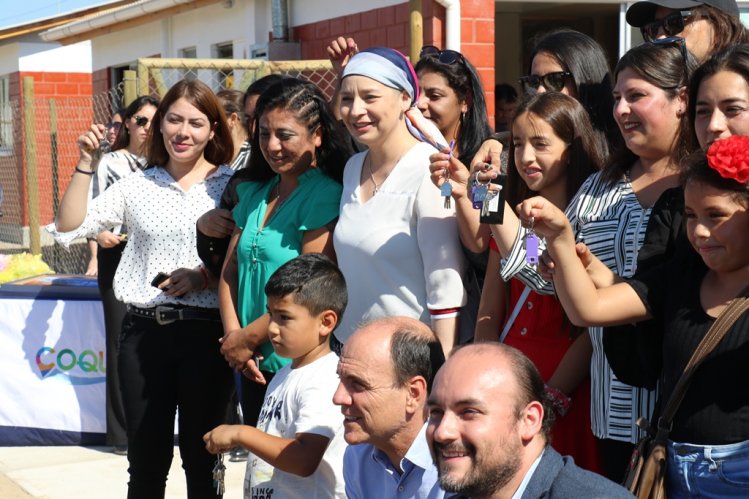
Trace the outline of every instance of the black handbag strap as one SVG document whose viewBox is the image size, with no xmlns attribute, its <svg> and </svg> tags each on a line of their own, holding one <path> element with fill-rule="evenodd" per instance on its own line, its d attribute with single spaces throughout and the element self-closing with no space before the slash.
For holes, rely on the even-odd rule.
<svg viewBox="0 0 749 499">
<path fill-rule="evenodd" d="M 749 287 L 743 289 L 739 296 L 730 301 L 728 305 L 720 314 L 696 348 L 687 364 L 668 401 L 663 412 L 658 421 L 656 430 L 659 437 L 665 438 L 672 429 L 672 421 L 685 395 L 694 373 L 703 360 L 716 348 L 727 332 L 735 323 L 745 311 L 749 309 L 749 299 L 747 295 Z"/>
</svg>

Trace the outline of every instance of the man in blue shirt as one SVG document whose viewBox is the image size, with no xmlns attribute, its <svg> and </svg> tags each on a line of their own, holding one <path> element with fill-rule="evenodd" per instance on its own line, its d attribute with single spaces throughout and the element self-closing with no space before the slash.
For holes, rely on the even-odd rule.
<svg viewBox="0 0 749 499">
<path fill-rule="evenodd" d="M 533 363 L 517 349 L 498 343 L 480 343 L 456 349 L 437 374 L 428 403 L 429 413 L 427 435 L 438 470 L 440 483 L 444 490 L 475 498 L 535 499 L 540 498 L 633 498 L 626 489 L 600 476 L 577 467 L 571 457 L 561 457 L 548 443 L 548 433 L 553 422 L 553 413 L 544 390 L 544 382 Z"/>
<path fill-rule="evenodd" d="M 347 497 L 351 499 L 372 498 L 398 498 L 439 499 L 445 496 L 438 483 L 437 471 L 432 461 L 425 435 L 425 406 L 433 375 L 445 360 L 438 340 L 429 327 L 417 320 L 403 317 L 392 317 L 372 322 L 358 330 L 344 345 L 338 367 L 340 383 L 332 401 L 340 406 L 344 417 L 344 438 L 349 444 L 344 457 L 344 476 Z"/>
</svg>

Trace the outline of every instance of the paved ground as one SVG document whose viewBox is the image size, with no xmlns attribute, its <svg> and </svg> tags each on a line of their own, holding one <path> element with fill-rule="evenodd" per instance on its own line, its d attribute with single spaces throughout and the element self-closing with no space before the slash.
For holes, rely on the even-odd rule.
<svg viewBox="0 0 749 499">
<path fill-rule="evenodd" d="M 0 498 L 5 499 L 78 499 L 82 498 L 111 499 L 125 498 L 127 491 L 127 458 L 109 453 L 108 448 L 100 447 L 0 447 Z M 166 499 L 182 499 L 186 497 L 185 482 L 177 447 L 167 483 Z M 232 463 L 225 459 L 227 466 L 225 499 L 242 498 L 242 487 L 246 463 Z"/>
</svg>

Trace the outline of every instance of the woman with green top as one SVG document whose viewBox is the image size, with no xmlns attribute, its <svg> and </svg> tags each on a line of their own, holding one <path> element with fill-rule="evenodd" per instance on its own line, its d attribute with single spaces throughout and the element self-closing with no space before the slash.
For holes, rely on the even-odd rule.
<svg viewBox="0 0 749 499">
<path fill-rule="evenodd" d="M 256 358 L 241 364 L 226 355 L 232 368 L 239 370 L 253 380 L 243 379 L 241 401 L 245 421 L 255 421 L 265 393 L 264 384 L 288 361 L 276 355 L 267 339 L 268 320 L 264 287 L 273 272 L 284 263 L 303 253 L 320 252 L 332 257 L 332 229 L 338 217 L 342 174 L 349 152 L 338 132 L 339 128 L 329 108 L 325 97 L 315 85 L 298 79 L 287 78 L 273 85 L 258 99 L 256 111 L 257 123 L 252 139 L 252 149 L 263 153 L 251 155 L 247 170 L 251 180 L 237 186 L 238 204 L 232 211 L 236 226 L 230 242 L 219 285 L 219 299 L 225 334 L 223 341 L 231 336 L 234 344 L 240 344 L 254 353 Z"/>
</svg>

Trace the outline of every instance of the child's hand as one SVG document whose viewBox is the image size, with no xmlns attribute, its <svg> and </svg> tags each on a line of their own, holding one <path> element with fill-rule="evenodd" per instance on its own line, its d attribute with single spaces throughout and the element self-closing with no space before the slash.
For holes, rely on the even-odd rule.
<svg viewBox="0 0 749 499">
<path fill-rule="evenodd" d="M 528 228 L 532 228 L 534 232 L 545 238 L 549 242 L 562 236 L 569 236 L 572 240 L 572 244 L 574 244 L 574 238 L 570 224 L 565 214 L 551 202 L 540 196 L 536 196 L 525 200 L 517 205 L 516 210 L 523 226 Z"/>
<path fill-rule="evenodd" d="M 258 364 L 263 358 L 259 356 L 254 357 L 256 358 L 251 358 L 246 362 L 244 367 L 241 372 L 246 377 L 252 381 L 259 384 L 264 385 L 267 383 L 263 375 L 258 366 Z"/>
<path fill-rule="evenodd" d="M 238 438 L 237 437 L 241 425 L 221 425 L 206 433 L 203 437 L 207 452 L 214 454 L 228 452 L 237 445 Z"/>
</svg>

